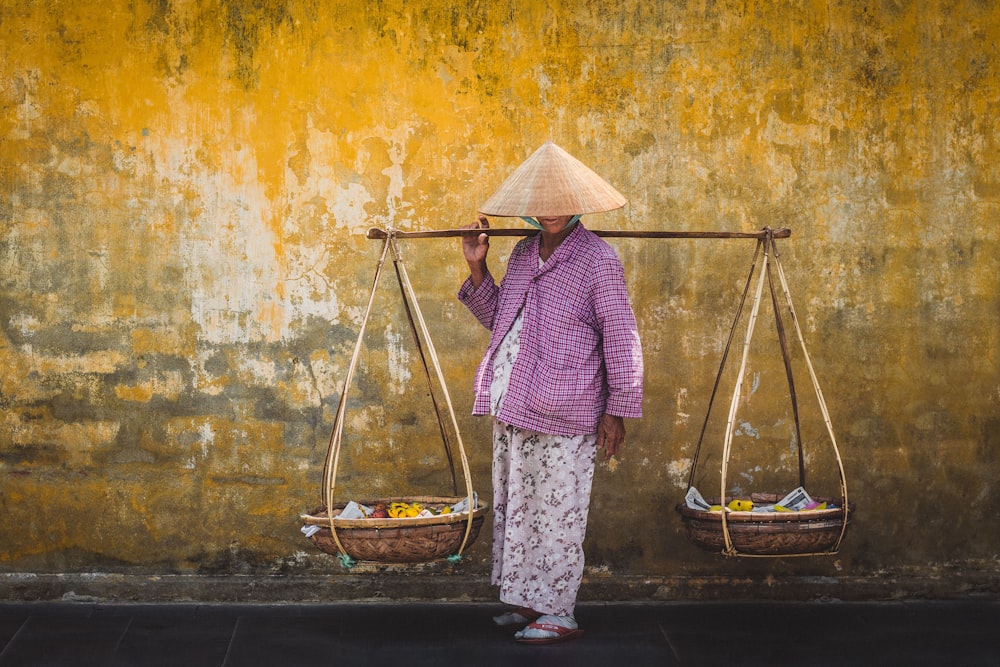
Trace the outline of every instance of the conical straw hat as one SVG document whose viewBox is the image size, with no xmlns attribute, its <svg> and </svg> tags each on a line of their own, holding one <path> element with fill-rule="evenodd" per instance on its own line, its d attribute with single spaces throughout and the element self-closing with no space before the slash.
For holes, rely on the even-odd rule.
<svg viewBox="0 0 1000 667">
<path fill-rule="evenodd" d="M 480 213 L 499 217 L 554 216 L 581 215 L 609 211 L 623 207 L 627 202 L 626 198 L 602 178 L 563 149 L 550 141 L 545 143 L 517 168 L 499 188 L 480 208 Z"/>
</svg>

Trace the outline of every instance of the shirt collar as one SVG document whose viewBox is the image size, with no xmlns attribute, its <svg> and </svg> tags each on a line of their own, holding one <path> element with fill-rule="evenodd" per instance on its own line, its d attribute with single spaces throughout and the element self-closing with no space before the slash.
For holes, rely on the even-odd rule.
<svg viewBox="0 0 1000 667">
<path fill-rule="evenodd" d="M 542 270 L 547 270 L 556 264 L 566 255 L 573 252 L 575 248 L 579 243 L 585 229 L 582 221 L 578 221 L 568 236 L 564 239 L 545 263 Z M 531 250 L 537 258 L 541 240 L 541 233 L 534 235 L 531 239 Z"/>
</svg>

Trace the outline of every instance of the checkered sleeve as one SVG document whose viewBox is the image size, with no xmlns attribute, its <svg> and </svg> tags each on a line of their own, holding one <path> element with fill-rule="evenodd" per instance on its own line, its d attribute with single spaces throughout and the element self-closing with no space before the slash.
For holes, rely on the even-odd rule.
<svg viewBox="0 0 1000 667">
<path fill-rule="evenodd" d="M 499 302 L 499 288 L 488 270 L 485 276 L 478 288 L 474 287 L 470 276 L 465 280 L 458 293 L 458 300 L 464 304 L 486 329 L 492 331 Z"/>
<path fill-rule="evenodd" d="M 594 265 L 594 306 L 601 332 L 602 348 L 609 394 L 605 410 L 607 414 L 629 418 L 639 418 L 642 414 L 643 381 L 644 369 L 641 345 L 634 313 L 629 302 L 623 267 L 616 257 L 603 257 Z"/>
</svg>

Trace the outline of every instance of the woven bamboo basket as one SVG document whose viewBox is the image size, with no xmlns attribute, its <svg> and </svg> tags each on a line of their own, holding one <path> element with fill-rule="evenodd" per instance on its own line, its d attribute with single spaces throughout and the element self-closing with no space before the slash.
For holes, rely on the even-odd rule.
<svg viewBox="0 0 1000 667">
<path fill-rule="evenodd" d="M 469 516 L 464 512 L 429 517 L 366 519 L 340 519 L 338 515 L 347 503 L 333 504 L 332 520 L 337 536 L 347 555 L 356 560 L 388 564 L 406 564 L 442 560 L 456 553 L 461 546 L 467 527 Z M 304 524 L 322 526 L 321 530 L 315 533 L 309 538 L 318 549 L 334 556 L 341 554 L 330 528 L 331 518 L 325 506 L 300 515 Z M 364 505 L 373 506 L 381 502 L 387 505 L 393 502 L 421 503 L 425 508 L 437 511 L 460 501 L 462 497 L 399 497 L 360 501 Z M 471 529 L 465 547 L 471 545 L 478 536 L 489 506 L 480 500 L 473 514 Z"/>
<path fill-rule="evenodd" d="M 815 498 L 816 502 L 828 502 L 837 506 L 831 509 L 782 512 L 752 512 L 746 511 L 726 512 L 726 525 L 733 547 L 742 554 L 764 556 L 828 554 L 834 552 L 845 530 L 845 510 L 840 500 Z M 676 506 L 691 542 L 702 549 L 718 553 L 726 550 L 721 510 L 713 512 L 689 508 L 684 502 Z M 751 499 L 756 503 L 774 502 L 780 497 L 775 494 L 752 494 Z M 854 509 L 852 504 L 847 507 L 847 525 Z M 712 505 L 721 504 L 717 498 L 706 499 Z M 727 504 L 733 498 L 726 498 Z"/>
</svg>

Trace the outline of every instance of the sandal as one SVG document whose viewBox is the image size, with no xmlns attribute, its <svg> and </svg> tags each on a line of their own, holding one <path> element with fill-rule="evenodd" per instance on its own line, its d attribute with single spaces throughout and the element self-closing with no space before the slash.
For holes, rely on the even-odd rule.
<svg viewBox="0 0 1000 667">
<path fill-rule="evenodd" d="M 525 626 L 540 618 L 543 614 L 527 607 L 521 607 L 493 617 L 493 620 L 496 625 L 502 627 Z"/>
<path fill-rule="evenodd" d="M 560 642 L 583 636 L 583 630 L 576 627 L 570 627 L 552 622 L 546 619 L 555 617 L 550 616 L 531 623 L 525 629 L 515 634 L 515 640 L 521 643 L 535 645 L 542 645 Z M 541 636 L 526 636 L 530 631 L 545 633 Z"/>
</svg>

